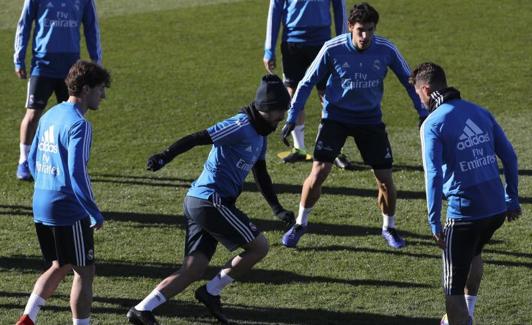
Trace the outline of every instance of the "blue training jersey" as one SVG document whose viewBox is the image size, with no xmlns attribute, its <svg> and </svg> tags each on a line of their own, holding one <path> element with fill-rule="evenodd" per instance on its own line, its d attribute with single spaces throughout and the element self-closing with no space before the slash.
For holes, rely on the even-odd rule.
<svg viewBox="0 0 532 325">
<path fill-rule="evenodd" d="M 472 103 L 459 99 L 453 99 L 441 105 L 427 117 L 420 130 L 423 162 L 425 174 L 428 214 L 429 224 L 434 235 L 442 231 L 441 220 L 442 197 L 445 196 L 448 201 L 447 218 L 459 220 L 477 220 L 519 208 L 518 195 L 518 168 L 516 155 L 504 132 L 490 113 L 486 110 Z M 502 161 L 506 184 L 506 191 L 503 186 L 499 174 L 497 156 Z"/>
<path fill-rule="evenodd" d="M 91 225 L 103 223 L 103 217 L 95 202 L 87 169 L 92 140 L 92 126 L 84 117 L 76 105 L 68 102 L 64 102 L 53 107 L 44 114 L 40 120 L 31 148 L 28 159 L 29 167 L 35 181 L 34 187 L 33 208 L 35 222 L 53 226 L 68 226 L 83 218 L 90 217 Z"/>
<path fill-rule="evenodd" d="M 216 124 L 208 128 L 207 130 L 213 142 L 213 146 L 205 163 L 203 171 L 196 181 L 192 183 L 193 184 L 186 195 L 203 199 L 208 199 L 214 192 L 224 199 L 235 200 L 240 195 L 245 178 L 258 160 L 264 160 L 267 146 L 266 137 L 259 135 L 251 124 L 247 115 L 242 112 L 234 116 Z"/>
<path fill-rule="evenodd" d="M 100 64 L 102 60 L 102 53 L 98 20 L 94 0 L 25 0 L 15 35 L 14 50 L 14 63 L 17 70 L 25 67 L 25 58 L 27 46 L 34 21 L 35 23 L 32 46 L 31 76 L 44 76 L 54 78 L 65 78 L 70 68 L 80 57 L 80 26 L 83 22 L 83 28 L 88 50 L 91 60 Z"/>
<path fill-rule="evenodd" d="M 288 113 L 287 122 L 295 123 L 299 113 L 303 108 L 315 84 L 328 76 L 323 102 L 322 118 L 329 119 L 352 125 L 374 125 L 382 122 L 381 102 L 383 97 L 383 83 L 389 67 L 394 72 L 408 93 L 419 116 L 423 117 L 428 114 L 427 110 L 423 107 L 413 86 L 409 84 L 410 68 L 394 44 L 385 38 L 374 35 L 369 47 L 361 51 L 357 50 L 352 42 L 351 33 L 347 33 L 336 37 L 326 42 L 300 82 L 292 100 L 291 107 Z"/>
<path fill-rule="evenodd" d="M 270 0 L 267 24 L 264 59 L 270 60 L 275 58 L 275 50 L 280 26 L 282 21 L 283 29 L 282 42 L 304 43 L 310 45 L 319 46 L 331 38 L 331 16 L 330 12 L 331 2 L 333 7 L 335 24 L 336 35 L 339 35 L 347 31 L 347 20 L 346 15 L 345 0 Z"/>
</svg>

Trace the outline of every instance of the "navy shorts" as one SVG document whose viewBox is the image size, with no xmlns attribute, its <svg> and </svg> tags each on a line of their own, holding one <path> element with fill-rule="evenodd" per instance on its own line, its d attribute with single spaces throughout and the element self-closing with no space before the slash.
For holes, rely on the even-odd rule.
<svg viewBox="0 0 532 325">
<path fill-rule="evenodd" d="M 319 52 L 322 46 L 311 46 L 300 43 L 291 43 L 283 42 L 281 45 L 282 60 L 283 66 L 284 82 L 285 86 L 295 89 L 297 88 L 298 84 L 303 78 L 308 68 L 312 63 Z M 317 83 L 316 88 L 321 91 L 325 90 L 327 78 L 325 78 Z"/>
<path fill-rule="evenodd" d="M 68 89 L 65 83 L 64 79 L 39 76 L 31 76 L 28 82 L 28 92 L 25 106 L 28 108 L 43 110 L 46 106 L 49 99 L 53 92 L 55 93 L 58 104 L 67 100 L 69 96 L 68 93 Z"/>
<path fill-rule="evenodd" d="M 59 265 L 71 264 L 75 266 L 85 266 L 94 264 L 94 251 L 93 228 L 90 228 L 90 222 L 88 217 L 78 221 L 70 226 L 50 226 L 39 223 L 35 223 L 36 231 L 44 261 L 50 264 L 54 261 L 58 261 Z"/>
<path fill-rule="evenodd" d="M 446 245 L 443 251 L 443 286 L 445 295 L 463 295 L 465 286 L 469 273 L 471 263 L 473 258 L 481 254 L 483 248 L 489 241 L 492 237 L 494 233 L 504 223 L 505 217 L 504 213 L 487 218 L 475 221 L 462 221 L 448 220 L 445 225 L 444 229 L 445 243 Z"/>
<path fill-rule="evenodd" d="M 247 215 L 235 207 L 234 202 L 226 202 L 214 193 L 208 200 L 186 196 L 184 203 L 184 210 L 186 230 L 185 256 L 189 256 L 196 252 L 201 252 L 210 259 L 214 254 L 218 242 L 225 246 L 228 250 L 233 251 L 238 248 L 253 241 L 261 233 L 250 220 Z"/>
<path fill-rule="evenodd" d="M 391 147 L 387 135 L 384 124 L 372 125 L 348 125 L 335 121 L 327 119 L 323 119 L 320 124 L 316 141 L 314 152 L 314 161 L 327 162 L 332 163 L 339 154 L 346 141 L 347 137 L 353 137 L 365 164 L 369 165 L 374 169 L 389 169 L 392 167 L 393 159 Z"/>
</svg>

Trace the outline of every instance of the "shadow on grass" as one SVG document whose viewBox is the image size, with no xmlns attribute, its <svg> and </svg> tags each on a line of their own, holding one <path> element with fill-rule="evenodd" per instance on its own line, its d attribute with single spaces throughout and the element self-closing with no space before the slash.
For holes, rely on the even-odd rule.
<svg viewBox="0 0 532 325">
<path fill-rule="evenodd" d="M 330 245 L 332 246 L 314 247 L 308 247 L 298 248 L 302 251 L 316 251 L 314 252 L 324 251 L 328 252 L 335 251 L 340 251 L 363 252 L 381 254 L 400 256 L 405 256 L 423 259 L 427 258 L 441 260 L 441 254 L 435 254 L 417 253 L 411 252 L 406 249 L 398 250 L 393 250 L 377 249 L 365 247 L 356 247 L 337 245 Z M 532 268 L 532 262 L 521 262 L 497 260 L 496 259 L 488 258 L 484 255 L 483 260 L 485 264 L 504 266 L 509 267 L 519 267 Z M 485 249 L 484 252 L 492 254 L 508 255 L 511 256 L 528 258 L 532 257 L 531 254 L 523 253 L 507 252 L 499 250 L 495 250 Z"/>
<path fill-rule="evenodd" d="M 131 176 L 127 175 L 102 174 L 94 174 L 91 178 L 93 182 L 133 185 L 167 187 L 174 187 L 189 188 L 191 184 L 194 180 L 170 177 Z M 328 195 L 340 195 L 364 197 L 377 197 L 377 189 L 364 189 L 348 187 L 335 187 L 324 185 L 321 193 Z M 293 185 L 295 184 L 275 183 L 274 188 L 277 194 L 289 193 L 290 194 L 296 194 L 301 193 L 302 184 Z M 424 191 L 415 191 L 397 190 L 397 199 L 414 199 L 425 200 L 426 196 Z M 250 192 L 257 192 L 258 188 L 254 182 L 245 182 L 243 185 L 243 191 Z M 522 204 L 528 204 L 532 203 L 532 198 L 528 197 L 520 197 L 519 199 Z M 397 166 L 404 168 L 418 168 L 410 166 Z"/>
<path fill-rule="evenodd" d="M 432 286 L 426 284 L 418 283 L 385 280 L 369 279 L 347 279 L 318 276 L 310 276 L 282 270 L 267 270 L 257 268 L 253 269 L 238 281 L 249 283 L 262 283 L 270 285 L 280 285 L 294 283 L 336 283 L 355 286 L 373 286 L 377 287 L 382 286 L 404 288 L 427 288 Z M 158 279 L 162 280 L 164 278 L 177 270 L 179 266 L 178 264 L 162 263 L 146 264 L 126 263 L 118 261 L 97 261 L 96 268 L 96 272 L 98 276 L 109 277 L 138 277 Z M 34 256 L 29 257 L 21 256 L 13 256 L 9 257 L 0 257 L 0 269 L 6 269 L 15 270 L 18 272 L 31 272 L 44 270 L 42 260 Z M 216 275 L 219 270 L 218 266 L 210 266 L 202 278 L 205 280 L 209 280 Z"/>
<path fill-rule="evenodd" d="M 224 311 L 233 324 L 338 324 L 421 325 L 435 324 L 439 319 L 436 318 L 412 317 L 376 314 L 361 312 L 347 312 L 308 308 L 304 309 L 248 306 L 237 304 L 224 303 Z M 184 301 L 171 300 L 155 310 L 155 316 L 174 317 L 193 322 L 199 321 L 211 323 L 212 321 L 205 308 L 198 303 L 191 303 Z M 142 297 L 136 299 L 113 297 L 101 297 L 95 296 L 92 311 L 97 321 L 97 314 L 117 314 L 125 320 L 125 314 L 130 307 L 136 305 Z M 69 308 L 66 303 L 65 306 L 51 305 L 44 306 L 43 310 L 47 311 L 69 313 Z M 29 293 L 8 292 L 0 291 L 0 297 L 25 298 L 29 297 Z M 20 309 L 24 307 L 14 304 L 0 304 L 1 309 Z M 58 294 L 53 296 L 68 301 L 68 296 Z M 99 307 L 100 304 L 114 305 L 114 307 Z M 354 297 L 355 302 L 361 298 Z"/>
</svg>

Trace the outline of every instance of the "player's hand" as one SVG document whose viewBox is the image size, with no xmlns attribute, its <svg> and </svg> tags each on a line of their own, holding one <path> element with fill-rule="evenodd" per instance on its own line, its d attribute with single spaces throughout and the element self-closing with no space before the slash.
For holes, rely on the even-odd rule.
<svg viewBox="0 0 532 325">
<path fill-rule="evenodd" d="M 147 161 L 147 165 L 146 166 L 147 170 L 154 171 L 156 171 L 162 168 L 167 162 L 164 155 L 162 154 L 155 154 L 150 157 Z"/>
<path fill-rule="evenodd" d="M 18 78 L 21 79 L 27 79 L 27 73 L 25 68 L 21 68 L 15 71 L 15 72 Z"/>
<path fill-rule="evenodd" d="M 294 129 L 295 127 L 295 123 L 286 123 L 283 127 L 281 133 L 281 138 L 283 142 L 286 146 L 290 146 L 288 139 L 289 136 Z"/>
<path fill-rule="evenodd" d="M 99 230 L 103 228 L 103 221 L 102 223 L 96 224 L 91 226 L 91 228 L 93 228 L 95 230 Z"/>
<path fill-rule="evenodd" d="M 517 209 L 507 211 L 506 213 L 506 217 L 509 222 L 511 222 L 518 219 L 521 215 L 522 213 L 521 208 L 517 208 Z"/>
<path fill-rule="evenodd" d="M 269 74 L 273 74 L 275 72 L 273 71 L 276 67 L 276 63 L 275 59 L 263 59 L 264 65 L 266 70 Z"/>
<path fill-rule="evenodd" d="M 442 249 L 446 248 L 445 247 L 445 241 L 443 232 L 441 232 L 437 234 L 433 234 L 433 237 L 435 241 L 437 246 Z"/>
<path fill-rule="evenodd" d="M 294 223 L 295 225 L 295 216 L 293 212 L 288 210 L 286 210 L 283 208 L 280 209 L 282 210 L 277 211 L 275 214 L 278 219 L 284 222 L 287 226 L 287 227 L 291 227 Z"/>
</svg>

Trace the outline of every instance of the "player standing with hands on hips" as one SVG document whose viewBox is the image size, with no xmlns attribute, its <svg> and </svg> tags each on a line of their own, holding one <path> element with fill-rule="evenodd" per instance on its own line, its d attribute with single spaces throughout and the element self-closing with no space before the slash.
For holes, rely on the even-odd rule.
<svg viewBox="0 0 532 325">
<path fill-rule="evenodd" d="M 244 251 L 230 259 L 216 276 L 206 284 L 195 290 L 195 298 L 206 306 L 212 315 L 223 323 L 228 323 L 227 317 L 222 313 L 220 298 L 222 289 L 247 272 L 267 255 L 269 248 L 268 240 L 251 221 L 247 215 L 235 206 L 236 201 L 242 190 L 243 182 L 251 170 L 262 194 L 278 218 L 290 225 L 295 221 L 293 213 L 284 209 L 279 202 L 273 188 L 271 179 L 267 171 L 265 157 L 267 146 L 267 136 L 275 130 L 279 122 L 283 120 L 290 101 L 289 95 L 280 78 L 274 75 L 268 75 L 263 77 L 256 93 L 255 101 L 235 115 L 204 130 L 181 138 L 166 150 L 149 158 L 147 166 L 149 170 L 156 171 L 171 161 L 178 155 L 185 152 L 198 145 L 213 145 L 202 173 L 193 183 L 185 198 L 184 209 L 186 231 L 184 259 L 180 269 L 166 278 L 143 300 L 127 312 L 129 322 L 140 325 L 153 325 L 158 323 L 152 312 L 156 308 L 200 278 L 205 272 L 219 242 L 231 251 L 242 247 Z"/>
<path fill-rule="evenodd" d="M 450 325 L 472 325 L 474 310 L 483 273 L 482 250 L 505 219 L 512 221 L 520 217 L 521 211 L 518 199 L 518 164 L 516 155 L 511 144 L 495 119 L 487 110 L 475 104 L 462 99 L 458 90 L 448 86 L 444 70 L 434 63 L 423 63 L 414 70 L 411 79 L 417 93 L 430 112 L 420 129 L 423 163 L 425 175 L 428 215 L 429 223 L 436 243 L 443 251 L 443 284 L 447 314 L 442 322 L 444 325 L 446 317 Z M 447 220 L 443 229 L 441 223 L 442 196 L 447 198 Z M 506 187 L 502 184 L 499 174 L 497 157 L 502 161 Z"/>
<path fill-rule="evenodd" d="M 383 96 L 383 83 L 389 67 L 394 72 L 407 91 L 421 120 L 426 117 L 427 112 L 422 106 L 414 89 L 408 82 L 411 72 L 406 62 L 394 44 L 383 37 L 374 35 L 379 18 L 378 12 L 367 3 L 353 5 L 348 20 L 349 32 L 327 41 L 299 84 L 291 104 L 286 123 L 282 131 L 282 138 L 287 144 L 287 137 L 295 127 L 298 116 L 303 109 L 313 86 L 324 77 L 328 77 L 323 103 L 322 118 L 316 141 L 312 170 L 303 185 L 297 222 L 282 238 L 282 244 L 288 247 L 295 247 L 302 235 L 306 232 L 308 216 L 320 197 L 322 185 L 330 173 L 332 164 L 348 137 L 353 137 L 365 164 L 371 166 L 376 179 L 378 191 L 377 202 L 383 218 L 382 236 L 392 248 L 401 248 L 405 246 L 405 241 L 397 232 L 395 227 L 396 191 L 392 176 L 392 164 L 393 160 L 391 148 L 382 118 L 381 103 Z"/>
</svg>

